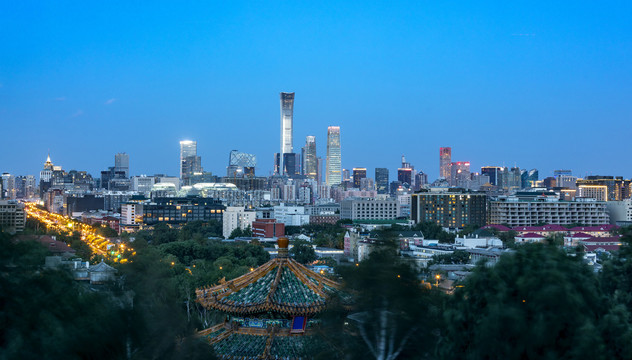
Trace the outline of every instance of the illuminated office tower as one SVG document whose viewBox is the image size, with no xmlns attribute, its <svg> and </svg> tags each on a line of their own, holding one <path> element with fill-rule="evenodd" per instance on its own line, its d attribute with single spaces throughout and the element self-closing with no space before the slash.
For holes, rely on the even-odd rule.
<svg viewBox="0 0 632 360">
<path fill-rule="evenodd" d="M 499 185 L 501 178 L 502 167 L 494 166 L 485 166 L 481 168 L 481 174 L 489 176 L 489 181 L 491 185 Z"/>
<path fill-rule="evenodd" d="M 120 171 L 124 172 L 125 176 L 125 178 L 129 178 L 129 155 L 125 153 L 119 153 L 115 154 L 115 165 L 114 170 L 116 171 Z"/>
<path fill-rule="evenodd" d="M 353 180 L 354 188 L 361 188 L 361 185 L 362 179 L 366 179 L 366 168 L 353 168 Z"/>
<path fill-rule="evenodd" d="M 410 186 L 412 185 L 413 173 L 413 169 L 409 168 L 398 168 L 398 181 L 402 184 L 407 184 Z"/>
<path fill-rule="evenodd" d="M 280 92 L 281 132 L 281 144 L 280 149 L 279 164 L 278 168 L 280 172 L 284 172 L 285 168 L 284 166 L 285 158 L 284 154 L 288 154 L 293 153 L 293 109 L 295 93 Z"/>
<path fill-rule="evenodd" d="M 188 183 L 188 179 L 195 173 L 202 173 L 201 158 L 197 154 L 197 141 L 184 140 L 186 141 L 180 141 L 180 179 L 184 181 L 185 185 L 189 184 Z"/>
<path fill-rule="evenodd" d="M 341 184 L 341 155 L 340 132 L 340 126 L 328 126 L 327 148 L 326 171 L 326 184 L 330 186 Z"/>
<path fill-rule="evenodd" d="M 466 188 L 468 187 L 467 184 L 470 179 L 470 162 L 454 162 L 450 164 L 450 175 L 448 178 L 450 186 L 454 186 Z M 520 179 L 518 171 L 518 182 Z"/>
<path fill-rule="evenodd" d="M 316 148 L 315 136 L 306 136 L 306 143 L 304 149 L 303 169 L 303 173 L 306 177 L 310 179 L 317 180 L 318 174 L 318 161 L 317 157 Z"/>
<path fill-rule="evenodd" d="M 344 182 L 351 181 L 351 172 L 347 169 L 342 169 L 342 181 Z"/>
<path fill-rule="evenodd" d="M 388 190 L 389 182 L 389 170 L 386 168 L 376 168 L 375 171 L 375 181 L 378 193 L 381 194 L 387 194 L 389 189 Z"/>
<path fill-rule="evenodd" d="M 577 179 L 576 183 L 581 197 L 596 197 L 592 195 L 583 195 L 586 194 L 590 194 L 592 190 L 589 189 L 602 189 L 603 195 L 601 198 L 606 201 L 620 201 L 628 199 L 632 197 L 632 180 L 627 180 L 620 176 L 610 176 L 592 175 L 581 179 Z"/>
<path fill-rule="evenodd" d="M 451 170 L 450 171 L 451 163 L 451 147 L 441 147 L 440 150 L 440 171 L 439 176 L 448 179 L 450 178 Z"/>
</svg>

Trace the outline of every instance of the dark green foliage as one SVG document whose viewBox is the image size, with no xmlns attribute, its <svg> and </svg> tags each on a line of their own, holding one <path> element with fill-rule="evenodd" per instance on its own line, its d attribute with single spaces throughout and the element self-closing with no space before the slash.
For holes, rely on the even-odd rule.
<svg viewBox="0 0 632 360">
<path fill-rule="evenodd" d="M 602 328 L 604 332 L 604 336 L 615 355 L 624 358 L 632 353 L 632 309 L 632 229 L 628 228 L 622 231 L 623 236 L 622 241 L 623 244 L 618 252 L 605 261 L 600 277 L 601 288 L 607 297 L 607 300 L 610 307 L 608 314 L 604 317 Z"/>
<path fill-rule="evenodd" d="M 443 243 L 453 243 L 456 237 L 456 234 L 449 233 L 444 230 L 441 226 L 431 222 L 425 222 L 423 223 L 419 223 L 412 227 L 412 231 L 413 230 L 421 231 L 426 239 L 436 239 Z"/>
<path fill-rule="evenodd" d="M 323 316 L 323 335 L 331 343 L 329 357 L 336 357 L 336 352 L 342 352 L 345 358 L 359 359 L 376 358 L 386 358 L 378 355 L 394 354 L 400 351 L 399 358 L 429 358 L 434 349 L 441 320 L 440 311 L 441 293 L 420 287 L 419 273 L 397 257 L 393 246 L 379 247 L 371 253 L 369 258 L 358 265 L 340 268 L 344 281 L 344 292 L 354 294 L 354 303 L 350 314 L 347 318 L 339 305 L 339 299 L 332 300 L 332 306 Z M 393 338 L 392 346 L 379 351 L 379 342 L 380 334 L 385 334 L 387 346 Z"/>
<path fill-rule="evenodd" d="M 517 232 L 513 230 L 508 231 L 504 232 L 497 232 L 496 229 L 492 229 L 493 232 L 498 234 L 499 239 L 503 242 L 504 247 L 509 248 L 513 248 L 515 244 L 515 237 L 517 234 Z"/>
<path fill-rule="evenodd" d="M 240 237 L 252 237 L 252 230 L 250 226 L 247 227 L 247 228 L 243 230 L 239 227 L 235 228 L 231 233 L 229 237 L 229 239 L 234 239 Z"/>
<path fill-rule="evenodd" d="M 563 246 L 564 244 L 564 235 L 561 233 L 553 233 L 545 238 L 545 240 L 548 244 L 558 246 Z"/>
<path fill-rule="evenodd" d="M 164 244 L 159 247 L 160 251 L 167 255 L 172 255 L 176 257 L 178 262 L 187 266 L 191 265 L 196 261 L 201 260 L 214 261 L 221 257 L 234 259 L 235 264 L 251 267 L 255 267 L 261 265 L 269 260 L 269 254 L 261 247 L 243 242 L 231 243 L 224 243 L 220 241 L 208 240 L 202 243 L 192 240 Z"/>
<path fill-rule="evenodd" d="M 194 221 L 187 223 L 179 229 L 175 228 L 171 228 L 168 224 L 162 222 L 155 225 L 152 230 L 146 230 L 137 232 L 134 236 L 137 240 L 145 241 L 154 245 L 158 245 L 178 241 L 184 241 L 193 239 L 199 241 L 203 241 L 211 237 L 216 237 L 223 238 L 222 233 L 222 224 L 214 219 L 208 222 L 198 221 Z"/>
<path fill-rule="evenodd" d="M 179 265 L 172 265 L 159 250 L 153 247 L 148 247 L 139 252 L 133 261 L 120 267 L 122 273 L 126 279 L 126 286 L 133 291 L 133 310 L 130 316 L 129 321 L 132 345 L 133 358 L 144 359 L 172 358 L 177 359 L 197 358 L 201 359 L 206 358 L 212 353 L 212 349 L 206 344 L 195 339 L 195 322 L 190 321 L 190 314 L 183 305 L 194 306 L 192 294 L 195 288 L 183 266 Z"/>
<path fill-rule="evenodd" d="M 443 352 L 446 358 L 465 359 L 557 359 L 607 358 L 605 342 L 599 332 L 599 320 L 606 312 L 595 276 L 583 262 L 580 256 L 569 256 L 555 245 L 528 244 L 518 248 L 514 254 L 506 255 L 493 267 L 480 266 L 463 283 L 464 287 L 457 290 L 446 311 L 447 339 Z"/>
<path fill-rule="evenodd" d="M 455 250 L 452 254 L 433 255 L 430 265 L 435 264 L 467 264 L 470 260 L 470 256 L 468 252 L 463 250 Z"/>
<path fill-rule="evenodd" d="M 118 236 L 118 233 L 113 229 L 106 225 L 96 224 L 93 225 L 93 226 L 97 234 L 107 238 L 113 238 Z"/>
<path fill-rule="evenodd" d="M 342 248 L 346 229 L 338 224 L 335 225 L 331 224 L 307 224 L 302 226 L 286 226 L 285 231 L 287 236 L 288 235 L 304 234 L 313 237 L 312 241 L 315 245 L 320 246 L 334 248 Z M 342 221 L 341 219 L 338 223 Z"/>
<path fill-rule="evenodd" d="M 480 226 L 478 225 L 466 225 L 463 229 L 458 232 L 458 236 L 461 237 L 463 237 L 472 233 L 476 230 L 480 228 Z"/>
<path fill-rule="evenodd" d="M 148 236 L 141 232 L 136 235 L 140 237 L 147 236 L 150 240 L 153 245 L 157 245 L 176 241 L 178 236 L 178 231 L 169 227 L 166 223 L 158 223 L 150 233 L 148 233 L 152 235 Z"/>
<path fill-rule="evenodd" d="M 36 242 L 22 242 L 14 244 L 4 234 L 0 234 L 0 325 L 0 358 L 5 359 L 23 358 L 28 359 L 120 359 L 125 357 L 125 343 L 127 335 L 125 320 L 127 313 L 109 291 L 94 292 L 73 280 L 67 271 L 41 268 L 46 254 L 46 249 Z"/>
<path fill-rule="evenodd" d="M 210 237 L 216 237 L 223 238 L 222 232 L 223 232 L 222 224 L 219 221 L 213 220 L 207 222 L 199 221 L 195 221 L 189 222 L 182 227 L 178 232 L 177 240 L 188 240 L 197 238 L 206 239 Z"/>
<path fill-rule="evenodd" d="M 83 259 L 89 260 L 92 258 L 93 254 L 92 250 L 89 245 L 85 242 L 81 240 L 80 232 L 74 231 L 71 235 L 59 234 L 56 235 L 57 240 L 65 242 L 72 248 L 76 251 L 75 255 Z"/>
<path fill-rule="evenodd" d="M 293 244 L 293 247 L 289 251 L 291 256 L 298 262 L 304 264 L 308 264 L 314 262 L 317 258 L 316 254 L 312 245 L 306 242 L 302 241 L 298 242 L 298 241 Z"/>
</svg>

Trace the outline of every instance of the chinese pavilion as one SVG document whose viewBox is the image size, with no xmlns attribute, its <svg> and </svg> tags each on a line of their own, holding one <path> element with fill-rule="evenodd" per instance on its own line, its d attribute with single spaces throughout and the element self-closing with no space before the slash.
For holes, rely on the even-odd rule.
<svg viewBox="0 0 632 360">
<path fill-rule="evenodd" d="M 288 256 L 288 239 L 283 237 L 278 239 L 278 256 L 247 274 L 229 281 L 221 281 L 220 285 L 197 289 L 197 301 L 208 309 L 221 311 L 227 314 L 225 321 L 198 333 L 213 346 L 218 357 L 224 359 L 298 359 L 307 357 L 318 352 L 322 344 L 314 335 L 314 328 L 319 322 L 313 317 L 324 310 L 328 297 L 340 288 L 339 284 L 309 269 Z"/>
</svg>

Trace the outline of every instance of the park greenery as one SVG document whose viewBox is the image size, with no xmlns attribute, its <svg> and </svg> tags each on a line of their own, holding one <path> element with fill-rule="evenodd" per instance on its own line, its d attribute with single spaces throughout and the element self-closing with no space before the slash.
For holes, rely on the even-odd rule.
<svg viewBox="0 0 632 360">
<path fill-rule="evenodd" d="M 603 259 L 603 270 L 597 273 L 585 263 L 581 249 L 564 249 L 554 237 L 545 243 L 516 246 L 493 266 L 478 264 L 467 278 L 460 282 L 453 293 L 446 294 L 424 280 L 424 275 L 397 254 L 395 228 L 380 232 L 379 241 L 366 261 L 336 266 L 336 273 L 344 287 L 331 300 L 318 332 L 328 345 L 310 356 L 325 359 L 405 359 L 626 359 L 632 356 L 632 233 L 625 231 L 620 251 Z M 221 321 L 223 315 L 205 310 L 195 302 L 195 289 L 237 277 L 268 261 L 269 254 L 258 243 L 224 242 L 216 239 L 223 229 L 216 223 L 193 222 L 179 229 L 161 225 L 121 238 L 137 252 L 127 264 L 111 263 L 118 269 L 118 281 L 109 285 L 92 286 L 74 281 L 66 270 L 43 268 L 46 251 L 38 242 L 17 241 L 11 236 L 0 232 L 0 333 L 0 359 L 24 358 L 107 359 L 213 359 L 212 347 L 196 338 L 196 331 Z M 337 224 L 292 230 L 324 241 L 337 240 L 346 230 Z M 312 244 L 296 240 L 291 253 L 298 262 L 309 263 L 314 260 Z M 466 255 L 456 252 L 450 256 L 436 257 L 435 263 L 464 263 Z M 434 225 L 423 224 L 415 226 L 428 238 L 444 236 Z M 57 236 L 77 250 L 82 246 L 78 235 Z M 29 223 L 26 233 L 39 233 L 36 224 Z M 90 258 L 89 248 L 83 254 Z"/>
</svg>

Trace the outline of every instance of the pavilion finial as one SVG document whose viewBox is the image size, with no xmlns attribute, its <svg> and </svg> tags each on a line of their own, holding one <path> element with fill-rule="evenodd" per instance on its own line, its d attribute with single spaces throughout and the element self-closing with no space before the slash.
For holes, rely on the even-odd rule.
<svg viewBox="0 0 632 360">
<path fill-rule="evenodd" d="M 283 236 L 284 237 L 279 237 L 277 240 L 278 249 L 278 253 L 277 257 L 280 258 L 287 258 L 288 256 L 289 239 L 287 237 Z"/>
</svg>

